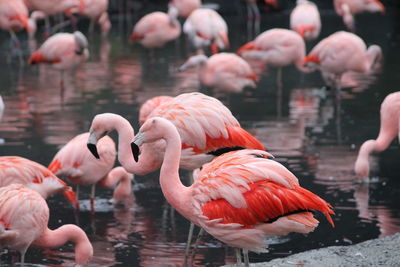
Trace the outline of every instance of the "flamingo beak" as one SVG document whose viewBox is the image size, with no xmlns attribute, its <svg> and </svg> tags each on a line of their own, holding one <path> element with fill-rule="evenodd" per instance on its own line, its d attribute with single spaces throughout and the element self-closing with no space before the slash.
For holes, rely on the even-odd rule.
<svg viewBox="0 0 400 267">
<path fill-rule="evenodd" d="M 140 153 L 140 148 L 139 148 L 142 144 L 144 140 L 144 136 L 142 132 L 141 133 L 139 129 L 139 131 L 135 136 L 131 144 L 131 148 L 132 152 L 135 162 L 138 162 Z"/>
<path fill-rule="evenodd" d="M 92 154 L 95 158 L 100 159 L 100 157 L 97 150 L 97 141 L 98 139 L 95 133 L 96 132 L 91 132 L 89 138 L 88 137 L 87 147 Z"/>
</svg>

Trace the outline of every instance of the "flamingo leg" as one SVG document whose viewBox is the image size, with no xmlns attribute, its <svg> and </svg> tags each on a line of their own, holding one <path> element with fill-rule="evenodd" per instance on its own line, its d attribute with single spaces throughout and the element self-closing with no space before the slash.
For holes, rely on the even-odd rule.
<svg viewBox="0 0 400 267">
<path fill-rule="evenodd" d="M 90 19 L 89 30 L 89 34 L 92 36 L 93 35 L 95 22 L 94 19 Z"/>
<path fill-rule="evenodd" d="M 235 248 L 236 257 L 237 261 L 237 267 L 240 267 L 242 262 L 241 255 L 241 253 L 240 248 Z"/>
<path fill-rule="evenodd" d="M 187 266 L 187 264 L 190 247 L 191 242 L 193 234 L 194 229 L 194 225 L 191 221 L 190 226 L 188 236 L 185 249 L 184 264 L 184 266 Z"/>
<path fill-rule="evenodd" d="M 204 233 L 204 229 L 202 228 L 200 228 L 199 232 L 196 239 L 192 252 L 191 257 L 191 262 L 193 266 L 194 257 L 195 259 L 195 254 L 196 254 L 199 243 L 199 242 L 201 239 Z"/>
<path fill-rule="evenodd" d="M 247 249 L 243 249 L 244 261 L 245 267 L 249 267 L 249 260 L 248 251 Z"/>
<path fill-rule="evenodd" d="M 90 202 L 91 212 L 94 212 L 94 207 L 95 191 L 95 184 L 93 184 L 91 188 Z"/>
<path fill-rule="evenodd" d="M 14 32 L 15 31 L 10 30 L 9 32 L 11 37 L 10 48 L 11 52 L 15 48 L 18 54 L 20 64 L 23 65 L 23 61 L 22 54 L 21 44 L 19 40 Z"/>
<path fill-rule="evenodd" d="M 77 184 L 76 189 L 76 196 L 77 200 L 79 200 L 79 196 L 80 186 L 81 185 Z"/>
<path fill-rule="evenodd" d="M 282 88 L 283 86 L 282 77 L 283 79 L 282 75 L 283 77 L 282 71 L 282 67 L 280 67 L 277 69 L 277 73 L 276 84 L 277 88 Z"/>
<path fill-rule="evenodd" d="M 49 17 L 46 16 L 45 19 L 45 29 L 46 29 L 44 33 L 44 39 L 46 39 L 50 36 L 51 32 L 50 22 Z"/>
<path fill-rule="evenodd" d="M 21 251 L 21 256 L 20 265 L 23 267 L 25 262 L 25 255 L 26 251 L 22 252 Z"/>
</svg>

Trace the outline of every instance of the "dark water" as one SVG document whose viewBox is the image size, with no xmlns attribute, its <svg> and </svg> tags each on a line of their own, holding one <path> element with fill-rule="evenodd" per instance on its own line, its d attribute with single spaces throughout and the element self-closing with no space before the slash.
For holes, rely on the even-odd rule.
<svg viewBox="0 0 400 267">
<path fill-rule="evenodd" d="M 357 16 L 357 33 L 369 44 L 381 45 L 385 57 L 381 72 L 372 76 L 347 76 L 340 101 L 331 92 L 321 90 L 323 82 L 318 73 L 304 75 L 291 66 L 283 70 L 283 89 L 279 91 L 275 86 L 276 71 L 272 68 L 263 74 L 257 88 L 237 95 L 229 95 L 219 92 L 211 93 L 227 105 L 245 128 L 257 136 L 275 157 L 297 175 L 302 186 L 321 196 L 335 207 L 335 228 L 331 228 L 323 217 L 317 214 L 321 226 L 309 235 L 292 234 L 285 238 L 271 240 L 270 254 L 249 254 L 252 262 L 263 261 L 310 249 L 336 245 L 346 245 L 392 234 L 400 230 L 400 186 L 398 161 L 399 154 L 397 141 L 386 151 L 374 157 L 373 177 L 370 183 L 359 183 L 354 180 L 353 167 L 359 146 L 365 140 L 376 137 L 379 129 L 379 106 L 386 95 L 398 90 L 400 53 L 399 5 L 394 1 L 386 1 L 386 15 L 364 14 Z M 19 155 L 47 165 L 59 148 L 77 134 L 87 131 L 94 114 L 112 112 L 124 115 L 137 130 L 138 107 L 149 98 L 161 94 L 174 96 L 184 92 L 198 91 L 211 92 L 199 86 L 196 70 L 178 74 L 175 69 L 184 62 L 189 53 L 183 38 L 151 53 L 138 45 L 130 45 L 127 41 L 133 23 L 143 14 L 159 7 L 165 8 L 165 2 L 144 3 L 127 2 L 133 14 L 113 15 L 113 30 L 105 41 L 95 34 L 90 40 L 90 60 L 80 68 L 66 75 L 65 90 L 61 98 L 58 72 L 46 66 L 33 67 L 25 65 L 21 67 L 13 50 L 9 50 L 8 36 L 2 32 L 0 36 L 0 92 L 7 106 L 0 127 L 0 138 L 4 138 L 4 144 L 0 145 L 0 155 Z M 189 223 L 176 213 L 173 220 L 158 185 L 158 172 L 146 176 L 136 177 L 134 189 L 135 200 L 128 209 L 116 208 L 107 203 L 113 192 L 97 189 L 96 213 L 92 216 L 87 208 L 89 188 L 83 193 L 81 213 L 77 216 L 61 196 L 51 197 L 48 201 L 51 210 L 50 229 L 68 223 L 77 223 L 86 231 L 96 251 L 91 266 L 181 266 Z M 213 266 L 235 262 L 233 249 L 207 235 L 201 243 L 195 261 L 196 265 Z M 248 37 L 244 6 L 220 1 L 222 14 L 228 22 L 232 49 L 238 48 Z M 57 250 L 29 249 L 26 262 L 53 266 L 74 264 L 73 246 L 67 245 Z M 344 27 L 340 19 L 336 16 L 330 3 L 320 1 L 323 28 L 320 39 Z M 288 26 L 290 9 L 268 13 L 262 10 L 261 30 Z M 42 42 L 40 31 L 37 44 L 27 41 L 25 35 L 20 35 L 24 58 L 28 57 L 29 51 Z M 9 264 L 18 260 L 18 255 L 3 250 L 0 256 L 3 263 Z M 83 21 L 78 25 L 85 31 L 87 24 Z M 307 44 L 308 50 L 317 42 L 312 42 Z"/>
</svg>

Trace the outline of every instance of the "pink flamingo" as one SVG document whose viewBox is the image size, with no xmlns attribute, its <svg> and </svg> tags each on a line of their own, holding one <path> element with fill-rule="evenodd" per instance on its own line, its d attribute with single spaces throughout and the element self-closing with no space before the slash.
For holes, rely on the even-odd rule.
<svg viewBox="0 0 400 267">
<path fill-rule="evenodd" d="M 89 262 L 93 255 L 93 248 L 87 236 L 83 230 L 77 226 L 72 224 L 64 225 L 55 230 L 51 230 L 47 227 L 49 219 L 49 209 L 45 200 L 37 192 L 26 187 L 20 184 L 13 184 L 0 188 L 0 223 L 0 246 L 8 245 L 13 249 L 18 250 L 21 254 L 21 264 L 24 265 L 24 258 L 28 247 L 33 246 L 50 249 L 59 247 L 70 241 L 75 243 L 75 260 L 77 264 L 85 264 Z"/>
<path fill-rule="evenodd" d="M 300 186 L 297 178 L 280 163 L 267 159 L 271 155 L 265 151 L 244 149 L 223 154 L 204 166 L 198 173 L 197 180 L 189 187 L 184 186 L 180 181 L 179 172 L 179 161 L 181 154 L 181 142 L 179 132 L 171 122 L 163 118 L 155 117 L 148 119 L 142 126 L 132 142 L 133 150 L 136 158 L 138 157 L 139 147 L 145 144 L 162 140 L 166 143 L 166 147 L 160 174 L 160 184 L 164 195 L 169 203 L 183 216 L 221 241 L 237 248 L 243 248 L 246 266 L 248 266 L 248 250 L 265 253 L 267 245 L 264 238 L 268 235 L 282 235 L 291 232 L 308 233 L 314 230 L 319 223 L 313 216 L 310 210 L 318 210 L 324 213 L 330 223 L 334 225 L 330 214 L 334 214 L 329 204 L 314 194 Z"/>
<path fill-rule="evenodd" d="M 67 9 L 80 6 L 79 5 L 79 0 L 55 0 L 57 1 L 51 0 L 24 0 L 25 3 L 29 9 L 30 10 L 39 10 L 45 13 L 49 16 L 54 15 L 65 12 Z"/>
<path fill-rule="evenodd" d="M 261 143 L 241 127 L 239 123 L 229 110 L 218 99 L 199 93 L 187 93 L 182 94 L 159 106 L 151 112 L 147 119 L 157 116 L 163 117 L 173 122 L 177 128 L 182 137 L 182 155 L 180 163 L 180 167 L 184 169 L 191 170 L 201 167 L 204 163 L 208 162 L 217 156 L 228 151 L 243 148 L 264 149 Z M 132 160 L 132 153 L 130 143 L 134 136 L 134 130 L 128 121 L 121 116 L 111 113 L 97 114 L 92 122 L 90 129 L 90 135 L 88 139 L 88 148 L 96 158 L 100 158 L 96 146 L 99 139 L 106 134 L 116 130 L 119 136 L 118 147 L 118 159 L 128 172 L 135 174 L 144 175 L 156 170 L 161 166 L 162 160 L 162 154 L 157 151 L 163 151 L 165 147 L 164 142 L 156 142 L 143 147 L 140 162 L 136 163 Z"/>
<path fill-rule="evenodd" d="M 364 178 L 369 176 L 370 169 L 369 166 L 369 156 L 371 153 L 382 152 L 388 147 L 395 137 L 399 136 L 400 105 L 400 92 L 396 92 L 388 95 L 384 100 L 381 105 L 380 114 L 380 121 L 381 119 L 379 135 L 376 140 L 369 140 L 363 143 L 360 148 L 358 156 L 356 161 L 354 169 L 358 177 Z"/>
<path fill-rule="evenodd" d="M 44 12 L 40 11 L 36 11 L 32 12 L 28 20 L 29 29 L 28 31 L 28 35 L 29 39 L 34 39 L 34 37 L 37 31 L 37 21 L 40 20 L 45 19 L 47 16 Z"/>
<path fill-rule="evenodd" d="M 132 33 L 129 40 L 138 42 L 142 45 L 147 48 L 156 48 L 164 46 L 168 42 L 174 40 L 179 37 L 181 31 L 181 27 L 177 17 L 178 12 L 176 8 L 170 6 L 168 13 L 160 12 L 153 12 L 142 17 L 135 25 Z"/>
<path fill-rule="evenodd" d="M 226 23 L 224 19 L 215 11 L 211 9 L 203 8 L 199 8 L 194 10 L 186 20 L 183 26 L 183 30 L 185 34 L 187 34 L 189 39 L 193 45 L 197 49 L 202 49 L 205 47 L 211 46 L 211 50 L 213 54 L 217 53 L 219 49 L 225 49 L 229 48 L 228 28 Z"/>
<path fill-rule="evenodd" d="M 190 57 L 179 69 L 179 71 L 183 71 L 191 67 L 199 66 L 199 76 L 201 83 L 206 86 L 213 87 L 219 90 L 230 92 L 239 93 L 246 87 L 250 87 L 255 88 L 258 78 L 253 71 L 248 63 L 240 57 L 232 53 L 218 53 L 208 58 L 204 55 L 198 55 Z"/>
<path fill-rule="evenodd" d="M 68 13 L 70 12 L 74 13 L 76 11 L 82 15 L 90 18 L 89 32 L 93 34 L 94 28 L 94 23 L 96 22 L 100 25 L 102 36 L 106 36 L 111 28 L 111 23 L 109 19 L 107 11 L 108 9 L 108 4 L 109 4 L 108 0 L 79 0 L 79 7 L 73 8 L 67 11 Z"/>
<path fill-rule="evenodd" d="M 267 64 L 278 68 L 277 79 L 277 84 L 280 88 L 282 84 L 282 68 L 291 64 L 295 64 L 298 69 L 302 71 L 309 71 L 303 67 L 303 62 L 305 55 L 305 44 L 303 38 L 297 33 L 291 30 L 275 28 L 277 29 L 267 30 L 259 35 L 252 41 L 242 46 L 237 52 L 240 55 L 245 58 L 266 62 Z"/>
<path fill-rule="evenodd" d="M 98 151 L 101 156 L 100 160 L 95 160 L 92 154 L 87 150 L 82 150 L 81 147 L 85 146 L 86 142 L 89 137 L 89 133 L 83 133 L 75 137 L 59 150 L 48 167 L 50 171 L 60 176 L 64 176 L 73 183 L 77 184 L 77 195 L 79 192 L 79 185 L 92 185 L 92 188 L 90 201 L 92 210 L 94 206 L 95 188 L 95 184 L 108 188 L 112 188 L 116 185 L 118 186 L 115 188 L 112 202 L 117 203 L 125 201 L 131 194 L 131 184 L 132 176 L 126 172 L 124 168 L 120 167 L 113 168 L 115 162 L 116 154 L 115 143 L 110 137 L 106 136 L 98 141 Z"/>
<path fill-rule="evenodd" d="M 201 4 L 201 0 L 170 0 L 169 5 L 174 7 L 178 10 L 178 14 L 180 17 L 187 18 L 195 9 L 200 8 Z"/>
<path fill-rule="evenodd" d="M 141 126 L 147 119 L 153 110 L 162 104 L 172 100 L 174 98 L 170 96 L 157 96 L 150 99 L 149 99 L 141 105 L 139 112 L 139 122 Z"/>
<path fill-rule="evenodd" d="M 25 158 L 16 156 L 2 156 L 0 159 L 0 188 L 12 184 L 17 183 L 25 185 L 33 190 L 37 191 L 44 199 L 56 193 L 61 192 L 65 197 L 68 200 L 78 209 L 80 204 L 77 201 L 76 196 L 72 189 L 45 167 L 40 164 Z"/>
<path fill-rule="evenodd" d="M 306 0 L 297 0 L 297 4 L 291 13 L 290 18 L 290 28 L 300 34 L 307 41 L 316 39 L 320 33 L 321 27 L 321 21 L 319 12 L 317 6 L 313 2 Z"/>
<path fill-rule="evenodd" d="M 376 45 L 372 45 L 367 48 L 363 40 L 355 34 L 343 31 L 339 31 L 322 40 L 315 46 L 304 60 L 304 64 L 312 68 L 317 68 L 322 72 L 328 73 L 336 76 L 336 88 L 340 90 L 340 79 L 344 72 L 351 71 L 365 73 L 371 70 L 377 61 L 381 59 L 382 55 L 382 52 L 380 47 Z"/>
<path fill-rule="evenodd" d="M 39 49 L 34 52 L 30 57 L 28 61 L 31 64 L 35 64 L 44 63 L 51 64 L 55 68 L 61 71 L 61 81 L 60 83 L 62 90 L 64 85 L 64 71 L 75 68 L 80 64 L 87 60 L 89 56 L 88 42 L 85 36 L 81 32 L 77 31 L 72 34 L 68 33 L 58 33 L 52 36 L 43 43 Z"/>
<path fill-rule="evenodd" d="M 344 23 L 351 31 L 355 31 L 354 23 L 354 19 L 353 15 L 364 12 L 379 12 L 384 13 L 385 9 L 384 5 L 378 0 L 333 0 L 336 13 L 343 18 Z"/>
</svg>

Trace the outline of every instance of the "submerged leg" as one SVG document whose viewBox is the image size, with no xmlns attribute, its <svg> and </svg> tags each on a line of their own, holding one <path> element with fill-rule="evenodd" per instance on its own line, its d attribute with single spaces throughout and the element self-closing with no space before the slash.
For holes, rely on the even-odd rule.
<svg viewBox="0 0 400 267">
<path fill-rule="evenodd" d="M 242 262 L 241 256 L 241 252 L 239 248 L 235 248 L 236 257 L 237 261 L 237 267 L 240 267 Z"/>
<path fill-rule="evenodd" d="M 204 233 L 204 229 L 202 228 L 200 228 L 199 232 L 196 239 L 192 252 L 191 256 L 191 260 L 190 261 L 192 264 L 193 266 L 194 257 L 195 259 L 195 254 L 196 254 L 199 243 L 199 242 L 201 239 Z"/>
<path fill-rule="evenodd" d="M 186 244 L 185 251 L 184 262 L 184 266 L 187 266 L 188 261 L 188 257 L 191 243 L 192 238 L 194 229 L 194 225 L 191 221 L 188 235 L 188 238 Z"/>
<path fill-rule="evenodd" d="M 247 249 L 243 249 L 244 261 L 245 267 L 249 267 L 249 260 L 248 251 Z"/>
</svg>

